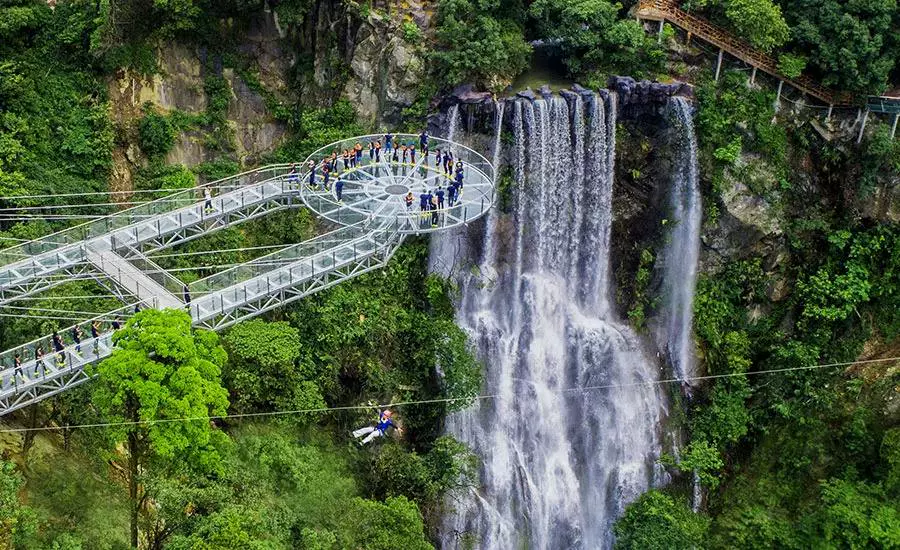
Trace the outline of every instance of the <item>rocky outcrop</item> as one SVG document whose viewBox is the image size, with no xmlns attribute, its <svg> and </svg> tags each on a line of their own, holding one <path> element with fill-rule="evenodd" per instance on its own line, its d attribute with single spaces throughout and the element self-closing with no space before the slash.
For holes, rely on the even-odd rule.
<svg viewBox="0 0 900 550">
<path fill-rule="evenodd" d="M 283 124 L 273 119 L 269 113 L 265 100 L 230 69 L 225 69 L 222 74 L 231 89 L 231 96 L 228 107 L 227 118 L 235 137 L 234 144 L 236 153 L 242 165 L 251 165 L 259 163 L 261 156 L 275 149 L 285 135 L 286 129 Z"/>
<path fill-rule="evenodd" d="M 781 224 L 782 214 L 759 190 L 762 182 L 777 181 L 770 167 L 758 159 L 745 157 L 738 161 L 744 165 L 740 178 L 729 170 L 725 173 L 721 207 L 717 224 L 712 227 L 707 227 L 702 236 L 703 252 L 701 259 L 701 270 L 713 272 L 733 259 L 752 256 L 763 256 L 772 269 L 785 257 L 785 246 Z"/>
<path fill-rule="evenodd" d="M 863 216 L 878 221 L 896 223 L 900 223 L 900 181 L 893 181 L 880 184 L 868 195 L 862 198 L 858 201 L 860 210 Z"/>
<path fill-rule="evenodd" d="M 137 148 L 137 126 L 143 114 L 143 106 L 148 103 L 162 113 L 177 111 L 191 115 L 201 115 L 207 111 L 209 103 L 205 90 L 207 76 L 221 74 L 228 86 L 230 94 L 226 115 L 227 124 L 233 135 L 234 156 L 244 165 L 258 163 L 261 156 L 274 150 L 284 137 L 286 129 L 282 123 L 274 119 L 268 109 L 267 101 L 256 88 L 250 86 L 232 69 L 222 68 L 221 60 L 211 58 L 206 50 L 174 42 L 159 44 L 156 54 L 159 66 L 158 72 L 148 78 L 130 71 L 122 71 L 108 82 L 111 115 L 126 145 L 114 152 L 114 167 L 111 177 L 112 188 L 130 190 L 134 171 L 148 161 Z M 282 39 L 273 12 L 262 11 L 242 30 L 237 49 L 241 60 L 255 76 L 270 101 L 289 101 L 291 97 L 287 83 L 287 75 L 294 62 L 292 51 Z M 165 159 L 167 163 L 192 167 L 221 155 L 221 151 L 209 151 L 207 136 L 201 128 L 181 132 Z"/>
<path fill-rule="evenodd" d="M 693 87 L 686 83 L 676 82 L 667 84 L 645 80 L 637 81 L 633 77 L 621 76 L 611 76 L 608 82 L 608 87 L 616 91 L 619 96 L 619 105 L 624 106 L 635 104 L 641 105 L 654 104 L 665 104 L 671 96 L 675 95 L 693 98 Z"/>
<path fill-rule="evenodd" d="M 402 110 L 413 104 L 417 98 L 424 78 L 425 66 L 418 51 L 400 37 L 396 21 L 372 13 L 358 28 L 351 39 L 353 45 L 348 61 L 350 73 L 344 89 L 344 94 L 356 108 L 358 114 L 364 123 L 375 125 L 393 124 L 399 122 Z"/>
</svg>

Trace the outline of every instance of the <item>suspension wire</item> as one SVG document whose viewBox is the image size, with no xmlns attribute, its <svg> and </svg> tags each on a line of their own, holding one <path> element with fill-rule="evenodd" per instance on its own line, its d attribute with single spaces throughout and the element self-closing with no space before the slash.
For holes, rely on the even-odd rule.
<svg viewBox="0 0 900 550">
<path fill-rule="evenodd" d="M 208 182 L 208 183 L 192 187 L 176 189 L 167 188 L 151 189 L 139 189 L 127 191 L 114 191 L 71 193 L 47 194 L 17 195 L 0 196 L 0 201 L 9 201 L 21 199 L 29 199 L 52 198 L 75 197 L 110 195 L 126 195 L 150 193 L 168 193 L 172 194 L 193 189 L 202 189 L 214 182 Z M 249 184 L 241 185 L 222 185 L 214 187 L 217 189 L 234 189 L 247 186 Z"/>
<path fill-rule="evenodd" d="M 193 421 L 204 421 L 281 416 L 316 413 L 326 413 L 342 411 L 379 409 L 418 405 L 488 400 L 501 398 L 503 394 L 483 394 L 468 398 L 441 398 L 392 402 L 374 405 L 355 405 L 260 412 L 147 420 L 91 423 L 71 425 L 0 429 L 0 433 L 19 433 L 44 431 L 132 426 L 144 426 Z M 900 361 L 900 357 L 887 358 L 771 369 L 741 373 L 729 373 L 681 378 L 673 378 L 651 381 L 622 384 L 610 384 L 567 388 L 550 392 L 558 394 L 573 393 L 586 393 L 590 391 L 639 387 L 649 387 L 667 384 L 755 375 L 772 374 L 866 364 L 894 361 Z"/>
<path fill-rule="evenodd" d="M 13 303 L 21 301 L 31 301 L 54 300 L 69 300 L 84 299 L 107 298 L 121 298 L 121 295 L 111 294 L 99 294 L 95 295 L 70 295 L 48 296 L 44 297 L 36 296 L 26 296 L 11 299 Z M 11 307 L 9 306 L 0 306 L 1 307 Z"/>
<path fill-rule="evenodd" d="M 42 315 L 33 319 L 40 321 L 49 320 L 74 321 L 80 323 L 96 319 L 97 320 L 107 322 L 112 322 L 114 319 L 103 317 L 90 317 L 86 318 L 82 317 L 58 316 L 52 316 Z M 23 316 L 21 313 L 0 313 L 0 317 L 18 318 L 22 320 Z M 109 311 L 99 315 L 109 314 Z M 123 306 L 127 308 L 129 306 Z M 95 315 L 94 313 L 89 315 Z"/>
<path fill-rule="evenodd" d="M 43 312 L 67 314 L 75 314 L 95 316 L 100 315 L 105 315 L 109 313 L 109 311 L 90 312 L 86 311 L 53 309 L 49 308 L 12 306 L 2 305 L 0 309 L 6 310 L 5 309 L 26 311 Z"/>
<path fill-rule="evenodd" d="M 110 207 L 149 204 L 151 202 L 158 204 L 169 203 L 181 203 L 185 200 L 161 198 L 153 201 L 129 201 L 98 203 L 85 203 L 52 205 L 31 206 L 13 207 L 6 207 L 0 208 L 0 213 L 42 210 L 57 209 L 69 209 L 99 207 Z M 202 201 L 204 199 L 199 199 L 193 203 Z"/>
</svg>

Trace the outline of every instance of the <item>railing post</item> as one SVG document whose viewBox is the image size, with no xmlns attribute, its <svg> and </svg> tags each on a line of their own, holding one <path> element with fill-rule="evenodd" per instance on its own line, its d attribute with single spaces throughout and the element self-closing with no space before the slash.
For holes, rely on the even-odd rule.
<svg viewBox="0 0 900 550">
<path fill-rule="evenodd" d="M 866 108 L 862 121 L 859 133 L 856 142 L 857 144 L 861 143 L 864 132 L 866 126 L 867 120 L 869 114 L 869 110 L 870 109 Z"/>
<path fill-rule="evenodd" d="M 715 81 L 718 81 L 720 74 L 721 67 L 723 56 L 724 50 L 720 48 L 718 55 L 715 76 Z"/>
<path fill-rule="evenodd" d="M 780 80 L 778 85 L 776 97 L 775 101 L 774 106 L 776 113 L 779 109 L 780 105 L 780 98 L 783 87 L 784 81 Z"/>
</svg>

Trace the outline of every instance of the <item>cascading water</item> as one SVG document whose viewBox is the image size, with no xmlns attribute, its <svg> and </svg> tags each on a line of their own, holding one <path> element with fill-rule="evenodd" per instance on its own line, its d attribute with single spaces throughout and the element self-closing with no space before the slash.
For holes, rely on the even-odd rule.
<svg viewBox="0 0 900 550">
<path fill-rule="evenodd" d="M 694 376 L 693 340 L 692 335 L 693 301 L 696 284 L 702 210 L 698 179 L 697 146 L 691 113 L 691 105 L 684 97 L 672 97 L 669 102 L 670 116 L 675 133 L 674 148 L 675 152 L 673 181 L 671 191 L 671 219 L 673 227 L 668 238 L 668 243 L 662 255 L 664 307 L 655 333 L 659 347 L 665 350 L 673 366 L 676 378 L 683 379 Z"/>
<path fill-rule="evenodd" d="M 446 137 L 447 141 L 454 141 L 455 139 L 459 121 L 459 109 L 458 104 L 454 104 L 448 111 L 448 121 Z"/>
<path fill-rule="evenodd" d="M 452 502 L 456 510 L 446 518 L 443 540 L 444 548 L 462 547 L 467 540 L 484 549 L 537 548 L 604 548 L 612 545 L 611 526 L 626 504 L 662 478 L 656 463 L 660 450 L 658 427 L 665 401 L 654 383 L 657 370 L 648 362 L 634 333 L 611 318 L 608 273 L 615 118 L 615 95 L 606 104 L 599 96 L 517 101 L 512 105 L 515 149 L 511 158 L 518 183 L 515 192 L 515 246 L 508 246 L 508 258 L 486 250 L 481 269 L 497 273 L 495 285 L 463 285 L 458 321 L 469 333 L 479 355 L 487 366 L 484 393 L 497 395 L 449 418 L 450 432 L 470 445 L 482 460 L 481 486 L 460 502 Z"/>
</svg>

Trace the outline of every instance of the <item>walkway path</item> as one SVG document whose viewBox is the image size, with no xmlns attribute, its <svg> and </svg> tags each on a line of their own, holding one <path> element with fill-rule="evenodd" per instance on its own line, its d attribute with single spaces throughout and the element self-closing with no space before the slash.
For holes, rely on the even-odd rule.
<svg viewBox="0 0 900 550">
<path fill-rule="evenodd" d="M 675 0 L 641 0 L 638 5 L 635 14 L 638 19 L 667 21 L 704 40 L 718 47 L 720 52 L 716 73 L 717 78 L 721 66 L 722 52 L 726 52 L 757 69 L 761 70 L 818 99 L 831 106 L 844 106 L 853 105 L 853 96 L 844 92 L 837 92 L 827 88 L 807 76 L 792 78 L 785 76 L 777 67 L 778 63 L 775 58 L 755 48 L 745 41 L 734 36 L 704 19 L 680 9 Z"/>
<path fill-rule="evenodd" d="M 325 180 L 323 167 L 332 152 L 375 141 L 382 136 L 359 136 L 326 146 L 309 157 L 316 169 L 297 170 L 288 165 L 268 166 L 203 186 L 213 192 L 207 197 L 202 188 L 191 189 L 0 252 L 0 306 L 65 282 L 70 275 L 90 276 L 122 299 L 126 306 L 58 331 L 64 341 L 62 349 L 55 349 L 52 334 L 0 353 L 0 416 L 51 396 L 92 378 L 85 367 L 112 354 L 112 332 L 137 310 L 149 307 L 187 309 L 194 326 L 218 330 L 385 265 L 406 236 L 464 226 L 487 213 L 496 200 L 493 167 L 483 156 L 461 145 L 431 137 L 431 148 L 452 151 L 464 172 L 464 187 L 456 200 L 442 201 L 453 171 L 444 171 L 433 155 L 393 160 L 384 155 L 371 159 L 366 151 L 357 167 L 343 167 L 339 176 Z M 301 205 L 338 226 L 335 230 L 193 282 L 186 286 L 143 253 L 163 249 L 267 213 Z M 442 198 L 437 209 L 418 209 L 407 205 L 407 194 L 413 194 L 416 203 L 430 190 Z M 394 142 L 418 143 L 418 136 L 396 134 Z"/>
</svg>

